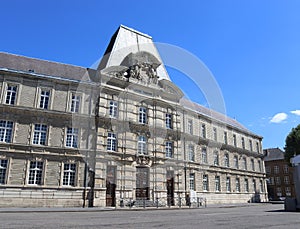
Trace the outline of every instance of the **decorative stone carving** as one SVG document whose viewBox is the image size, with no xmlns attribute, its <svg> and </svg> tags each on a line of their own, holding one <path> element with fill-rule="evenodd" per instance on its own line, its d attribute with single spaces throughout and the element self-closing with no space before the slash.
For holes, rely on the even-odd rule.
<svg viewBox="0 0 300 229">
<path fill-rule="evenodd" d="M 136 163 L 139 165 L 147 166 L 151 166 L 152 162 L 151 158 L 149 156 L 145 155 L 137 155 L 136 158 Z"/>
</svg>

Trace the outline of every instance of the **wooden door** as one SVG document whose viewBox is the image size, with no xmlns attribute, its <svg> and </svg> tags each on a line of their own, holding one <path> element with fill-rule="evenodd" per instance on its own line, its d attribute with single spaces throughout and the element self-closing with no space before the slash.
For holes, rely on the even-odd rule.
<svg viewBox="0 0 300 229">
<path fill-rule="evenodd" d="M 167 183 L 166 181 L 167 187 L 167 199 L 168 205 L 169 205 L 173 206 L 174 204 L 174 172 L 172 171 L 167 171 Z"/>
<path fill-rule="evenodd" d="M 150 191 L 149 182 L 149 168 L 143 167 L 137 167 L 136 170 L 136 199 L 149 199 L 149 189 Z"/>
<path fill-rule="evenodd" d="M 106 184 L 106 206 L 116 206 L 115 194 L 116 190 L 116 166 L 107 166 Z"/>
</svg>

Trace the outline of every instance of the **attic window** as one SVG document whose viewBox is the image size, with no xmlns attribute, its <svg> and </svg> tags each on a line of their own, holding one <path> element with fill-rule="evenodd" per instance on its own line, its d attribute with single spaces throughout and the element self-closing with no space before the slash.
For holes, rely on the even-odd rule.
<svg viewBox="0 0 300 229">
<path fill-rule="evenodd" d="M 31 72 L 34 72 L 34 69 L 30 69 L 27 71 Z"/>
</svg>

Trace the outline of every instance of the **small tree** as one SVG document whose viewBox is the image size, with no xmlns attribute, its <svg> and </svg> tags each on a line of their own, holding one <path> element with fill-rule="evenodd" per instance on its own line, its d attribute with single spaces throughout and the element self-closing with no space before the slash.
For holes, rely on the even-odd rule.
<svg viewBox="0 0 300 229">
<path fill-rule="evenodd" d="M 292 128 L 292 129 L 288 136 L 286 137 L 284 151 L 285 149 L 285 157 L 286 161 L 290 162 L 290 159 L 296 155 L 300 154 L 300 123 L 296 128 Z"/>
</svg>

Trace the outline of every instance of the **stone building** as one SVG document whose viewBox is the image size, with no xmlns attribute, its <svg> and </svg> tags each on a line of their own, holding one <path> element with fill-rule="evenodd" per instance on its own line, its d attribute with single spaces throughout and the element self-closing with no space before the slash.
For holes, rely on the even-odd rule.
<svg viewBox="0 0 300 229">
<path fill-rule="evenodd" d="M 291 197 L 295 198 L 296 197 L 295 193 L 295 189 L 293 175 L 293 168 L 288 165 L 290 164 L 286 161 L 284 155 L 286 153 L 279 148 L 269 148 L 263 150 L 265 155 L 264 159 L 267 181 L 267 186 L 268 196 L 269 200 L 282 200 L 286 197 Z"/>
<path fill-rule="evenodd" d="M 95 69 L 74 66 L 4 53 L 0 54 L 0 206 L 118 206 L 128 200 L 146 200 L 150 202 L 159 200 L 161 204 L 177 205 L 179 202 L 186 205 L 186 200 L 193 201 L 197 198 L 206 198 L 207 203 L 243 203 L 251 201 L 266 201 L 267 196 L 261 137 L 252 133 L 235 120 L 184 98 L 182 92 L 170 79 L 151 37 L 121 25 L 112 38 L 102 59 Z"/>
</svg>

